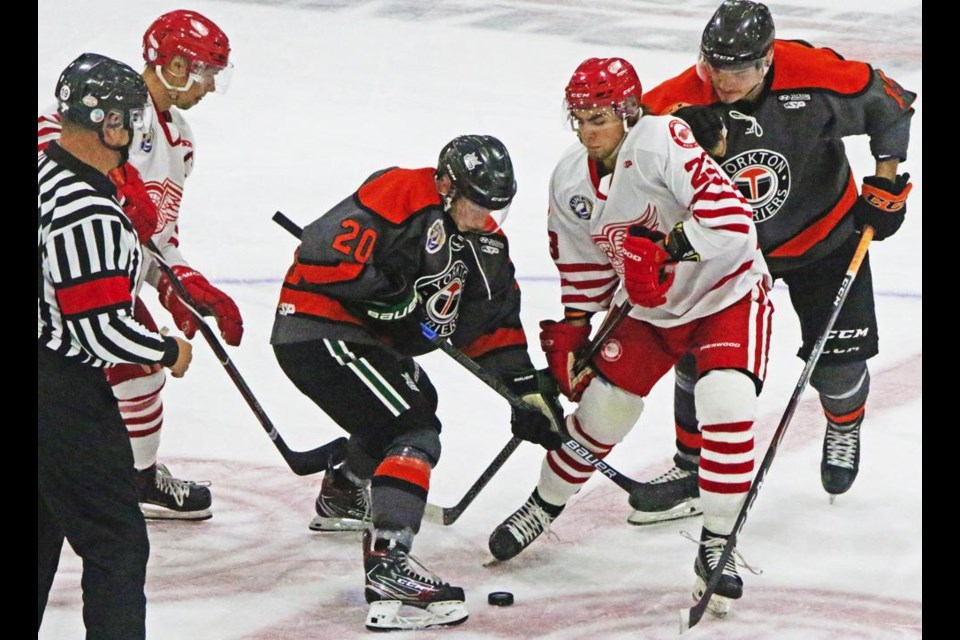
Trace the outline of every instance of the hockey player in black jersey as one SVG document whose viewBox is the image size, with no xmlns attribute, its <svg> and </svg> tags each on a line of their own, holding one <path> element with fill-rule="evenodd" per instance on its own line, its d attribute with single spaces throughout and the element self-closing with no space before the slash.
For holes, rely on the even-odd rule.
<svg viewBox="0 0 960 640">
<path fill-rule="evenodd" d="M 701 144 L 715 153 L 722 168 L 733 179 L 752 206 L 760 244 L 772 275 L 788 285 L 792 304 L 800 320 L 803 343 L 797 355 L 806 360 L 830 313 L 832 302 L 865 224 L 874 228 L 876 242 L 893 235 L 903 223 L 910 186 L 909 174 L 898 174 L 899 164 L 906 160 L 915 94 L 864 62 L 848 61 L 829 49 L 816 48 L 804 42 L 776 40 L 773 19 L 766 5 L 746 0 L 728 0 L 719 6 L 703 31 L 699 63 L 643 95 L 645 108 L 656 114 L 674 112 L 688 121 Z M 819 394 L 826 421 L 820 473 L 823 487 L 832 498 L 851 489 L 860 467 L 860 432 L 871 381 L 866 361 L 878 353 L 878 336 L 869 258 L 863 264 L 809 381 Z M 631 524 L 645 524 L 699 514 L 697 469 L 701 443 L 692 390 L 698 374 L 689 354 L 676 367 L 675 408 L 677 448 L 674 467 L 631 495 Z M 864 177 L 859 190 L 844 149 L 843 137 L 867 134 L 876 163 L 875 175 Z"/>
<path fill-rule="evenodd" d="M 509 242 L 499 226 L 517 190 L 512 164 L 505 146 L 492 136 L 468 135 L 455 138 L 443 148 L 436 168 L 389 168 L 374 173 L 359 189 L 306 227 L 282 287 L 271 341 L 281 367 L 296 386 L 350 434 L 346 462 L 324 475 L 311 528 L 320 531 L 364 529 L 365 596 L 370 607 L 366 625 L 372 629 L 409 629 L 457 624 L 467 619 L 463 590 L 440 580 L 413 560 L 409 553 L 424 514 L 431 472 L 440 457 L 440 422 L 437 416 L 437 389 L 413 358 L 434 348 L 421 332 L 424 325 L 490 370 L 539 410 L 513 410 L 513 434 L 552 449 L 561 446 L 562 411 L 555 392 L 541 392 L 520 321 L 520 292 L 509 255 Z M 426 610 L 417 617 L 399 613 L 404 605 Z"/>
</svg>

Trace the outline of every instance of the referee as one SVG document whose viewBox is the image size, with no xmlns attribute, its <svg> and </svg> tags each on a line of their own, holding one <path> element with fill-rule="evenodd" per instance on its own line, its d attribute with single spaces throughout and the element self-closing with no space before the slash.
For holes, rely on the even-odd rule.
<svg viewBox="0 0 960 640">
<path fill-rule="evenodd" d="M 62 137 L 38 155 L 38 631 L 65 538 L 82 560 L 83 616 L 88 639 L 136 639 L 145 637 L 145 573 L 150 548 L 144 518 L 139 507 L 129 438 L 103 369 L 118 363 L 168 366 L 175 377 L 183 376 L 192 359 L 189 342 L 151 332 L 133 320 L 133 297 L 143 258 L 130 216 L 137 216 L 135 205 L 119 203 L 115 186 L 105 174 L 125 161 L 134 128 L 143 127 L 147 90 L 139 74 L 127 65 L 96 54 L 83 54 L 65 69 L 56 87 L 58 110 L 63 119 Z"/>
</svg>

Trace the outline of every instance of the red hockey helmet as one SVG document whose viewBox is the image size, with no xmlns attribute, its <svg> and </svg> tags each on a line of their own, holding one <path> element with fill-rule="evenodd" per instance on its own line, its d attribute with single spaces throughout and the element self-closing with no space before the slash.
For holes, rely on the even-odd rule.
<svg viewBox="0 0 960 640">
<path fill-rule="evenodd" d="M 175 10 L 159 16 L 147 29 L 143 38 L 143 55 L 146 62 L 151 65 L 163 65 L 176 56 L 182 56 L 189 61 L 190 75 L 194 81 L 199 81 L 204 74 L 218 74 L 232 67 L 229 61 L 230 49 L 229 39 L 223 30 L 212 21 L 198 12 L 185 10 Z M 217 77 L 217 89 L 222 92 L 226 87 L 226 74 Z"/>
<path fill-rule="evenodd" d="M 639 114 L 642 87 L 634 67 L 623 58 L 590 58 L 581 63 L 575 71 L 565 89 L 566 110 L 575 110 L 611 107 L 618 116 L 626 118 Z"/>
</svg>

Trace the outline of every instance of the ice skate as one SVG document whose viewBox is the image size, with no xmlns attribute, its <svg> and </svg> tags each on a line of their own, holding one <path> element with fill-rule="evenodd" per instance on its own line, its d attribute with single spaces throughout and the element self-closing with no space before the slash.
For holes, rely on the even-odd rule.
<svg viewBox="0 0 960 640">
<path fill-rule="evenodd" d="M 468 617 L 463 589 L 444 582 L 427 570 L 409 554 L 409 548 L 395 538 L 377 536 L 368 529 L 364 534 L 364 564 L 366 575 L 365 598 L 369 605 L 366 628 L 376 631 L 414 630 L 436 627 L 462 624 Z"/>
<path fill-rule="evenodd" d="M 682 519 L 702 514 L 701 512 L 697 471 L 687 471 L 675 465 L 667 472 L 631 491 L 628 499 L 629 505 L 635 509 L 627 519 L 628 524 L 640 526 Z"/>
<path fill-rule="evenodd" d="M 517 555 L 543 533 L 562 511 L 564 506 L 559 507 L 545 503 L 535 490 L 523 505 L 495 529 L 490 536 L 488 545 L 493 557 L 498 561 L 509 560 Z"/>
<path fill-rule="evenodd" d="M 140 506 L 145 518 L 150 519 L 201 520 L 209 519 L 212 515 L 210 508 L 212 500 L 211 493 L 208 487 L 209 483 L 186 481 L 173 477 L 167 467 L 162 464 L 156 464 L 137 473 L 137 482 Z"/>
<path fill-rule="evenodd" d="M 697 556 L 694 567 L 696 576 L 696 580 L 693 592 L 693 598 L 698 601 L 706 591 L 706 585 L 718 564 L 729 537 L 714 534 L 703 527 Z M 723 572 L 707 606 L 707 610 L 717 617 L 725 617 L 731 609 L 732 601 L 742 597 L 743 583 L 737 569 L 734 555 L 732 552 L 723 567 Z"/>
<path fill-rule="evenodd" d="M 824 438 L 821 466 L 821 480 L 824 488 L 830 496 L 831 504 L 835 497 L 848 491 L 856 479 L 859 470 L 860 448 L 860 422 L 847 430 L 842 430 L 828 422 Z"/>
<path fill-rule="evenodd" d="M 370 522 L 370 504 L 368 483 L 357 484 L 341 467 L 326 470 L 321 484 L 321 488 L 315 503 L 316 515 L 310 523 L 309 528 L 314 531 L 358 531 L 366 529 Z"/>
</svg>

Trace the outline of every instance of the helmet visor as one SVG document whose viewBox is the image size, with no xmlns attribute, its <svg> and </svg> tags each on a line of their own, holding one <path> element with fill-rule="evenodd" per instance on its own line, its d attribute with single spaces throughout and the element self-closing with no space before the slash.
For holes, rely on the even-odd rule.
<svg viewBox="0 0 960 640">
<path fill-rule="evenodd" d="M 765 56 L 754 60 L 728 62 L 709 59 L 701 53 L 698 59 L 697 66 L 698 74 L 702 78 L 707 78 L 718 73 L 737 74 L 760 69 L 764 66 Z"/>
<path fill-rule="evenodd" d="M 207 87 L 210 92 L 221 94 L 225 94 L 229 87 L 232 79 L 233 69 L 233 64 L 228 62 L 226 66 L 214 66 L 199 60 L 191 62 L 189 75 L 191 80 L 187 87 L 194 83 L 200 84 Z"/>
<path fill-rule="evenodd" d="M 510 205 L 497 209 L 490 209 L 474 202 L 466 197 L 456 197 L 451 205 L 450 214 L 458 228 L 462 232 L 471 232 L 485 234 L 495 233 L 503 226 L 510 209 Z"/>
</svg>

